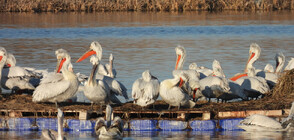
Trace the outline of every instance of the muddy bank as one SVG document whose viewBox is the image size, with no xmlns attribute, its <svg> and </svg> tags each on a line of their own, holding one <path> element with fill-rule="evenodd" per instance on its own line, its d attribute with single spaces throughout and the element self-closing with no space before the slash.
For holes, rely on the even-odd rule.
<svg viewBox="0 0 294 140">
<path fill-rule="evenodd" d="M 294 0 L 81 0 L 18 0 L 0 0 L 0 11 L 5 12 L 69 12 L 73 11 L 78 12 L 90 12 L 113 11 L 207 11 L 230 10 L 246 10 L 250 11 L 259 10 L 290 10 L 294 9 Z"/>
</svg>

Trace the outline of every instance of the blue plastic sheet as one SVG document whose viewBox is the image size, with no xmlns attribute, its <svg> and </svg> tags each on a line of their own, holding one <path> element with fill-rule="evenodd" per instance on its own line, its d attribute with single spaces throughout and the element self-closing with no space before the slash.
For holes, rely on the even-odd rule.
<svg viewBox="0 0 294 140">
<path fill-rule="evenodd" d="M 224 130 L 243 130 L 240 128 L 236 126 L 239 125 L 239 122 L 245 119 L 243 118 L 238 118 L 234 119 L 226 119 L 220 120 L 220 127 Z"/>
<path fill-rule="evenodd" d="M 130 128 L 130 130 L 145 131 L 154 131 L 158 130 L 156 126 L 157 126 L 157 120 L 132 120 L 129 122 Z"/>
<path fill-rule="evenodd" d="M 192 120 L 194 121 L 189 121 L 189 124 L 193 131 L 206 131 L 215 130 L 216 128 L 216 123 L 218 123 L 214 120 Z"/>
<path fill-rule="evenodd" d="M 164 131 L 179 131 L 184 130 L 188 127 L 187 126 L 188 123 L 184 121 L 167 120 L 159 120 L 159 127 Z"/>
</svg>

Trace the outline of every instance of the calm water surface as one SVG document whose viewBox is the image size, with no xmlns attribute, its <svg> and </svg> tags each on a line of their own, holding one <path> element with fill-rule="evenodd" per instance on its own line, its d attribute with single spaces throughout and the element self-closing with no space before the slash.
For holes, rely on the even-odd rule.
<svg viewBox="0 0 294 140">
<path fill-rule="evenodd" d="M 262 70 L 267 63 L 275 64 L 274 57 L 277 52 L 283 52 L 287 61 L 294 55 L 294 11 L 284 11 L 280 12 L 224 12 L 220 13 L 198 12 L 172 13 L 138 13 L 120 12 L 98 13 L 56 13 L 58 14 L 46 13 L 37 14 L 31 13 L 0 13 L 0 44 L 7 49 L 7 51 L 14 54 L 17 60 L 17 65 L 33 67 L 40 69 L 54 70 L 56 63 L 54 51 L 60 48 L 64 48 L 70 52 L 73 62 L 77 60 L 88 48 L 92 41 L 99 41 L 103 48 L 103 64 L 107 63 L 110 52 L 115 56 L 114 66 L 118 72 L 117 79 L 123 83 L 127 88 L 130 97 L 132 83 L 139 77 L 144 70 L 149 69 L 153 75 L 157 76 L 161 81 L 172 77 L 171 73 L 174 68 L 176 57 L 174 48 L 178 45 L 184 46 L 188 52 L 184 66 L 187 70 L 189 63 L 195 62 L 200 66 L 211 68 L 212 62 L 215 59 L 219 60 L 227 77 L 230 77 L 239 72 L 242 72 L 248 57 L 249 45 L 254 42 L 259 44 L 262 49 L 260 58 L 254 65 Z M 191 138 L 199 137 L 204 139 L 211 138 L 246 139 L 257 134 L 244 134 L 245 132 L 240 131 L 236 132 L 184 132 L 180 132 L 182 137 Z M 150 132 L 136 135 L 136 132 L 125 133 L 125 136 L 131 139 L 138 137 L 144 137 L 148 139 L 158 139 L 162 136 L 169 139 L 174 133 L 158 132 L 154 133 Z M 73 63 L 75 72 L 80 72 L 89 76 L 91 65 L 88 59 L 80 63 Z M 39 133 L 31 132 L 17 133 L 19 132 L 0 132 L 1 133 L 12 137 L 25 136 L 38 138 Z M 265 136 L 258 133 L 257 135 L 271 139 L 289 137 L 283 133 L 271 133 Z M 91 133 L 79 133 L 79 137 L 87 139 L 94 139 Z M 71 132 L 70 136 L 75 134 Z"/>
</svg>

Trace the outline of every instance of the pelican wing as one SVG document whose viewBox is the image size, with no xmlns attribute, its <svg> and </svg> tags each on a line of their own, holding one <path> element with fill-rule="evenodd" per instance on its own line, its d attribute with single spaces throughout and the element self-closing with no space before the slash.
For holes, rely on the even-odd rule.
<svg viewBox="0 0 294 140">
<path fill-rule="evenodd" d="M 64 79 L 63 75 L 61 73 L 57 73 L 51 72 L 49 73 L 42 78 L 40 84 L 53 83 L 59 82 L 60 81 Z"/>
<path fill-rule="evenodd" d="M 47 101 L 49 99 L 59 95 L 66 91 L 70 86 L 70 81 L 64 80 L 61 81 L 53 83 L 49 83 L 41 84 L 36 88 L 33 94 L 33 100 L 34 102 L 38 102 Z"/>
<path fill-rule="evenodd" d="M 98 69 L 97 73 L 103 75 L 108 75 L 108 73 L 109 73 L 104 65 L 100 64 L 98 65 Z"/>
<path fill-rule="evenodd" d="M 281 124 L 277 121 L 273 119 L 263 115 L 257 114 L 253 114 L 255 115 L 252 115 L 246 118 L 242 121 L 239 123 L 242 125 L 252 125 L 264 127 L 268 128 L 277 129 L 282 129 L 282 128 Z"/>
<path fill-rule="evenodd" d="M 141 89 L 140 86 L 143 81 L 142 78 L 137 79 L 133 84 L 132 87 L 132 98 L 135 100 L 141 97 L 142 95 Z"/>
<path fill-rule="evenodd" d="M 2 76 L 11 78 L 12 77 L 19 77 L 30 76 L 34 75 L 32 73 L 28 71 L 21 67 L 17 66 L 15 66 L 8 68 L 4 68 L 2 71 Z"/>
</svg>

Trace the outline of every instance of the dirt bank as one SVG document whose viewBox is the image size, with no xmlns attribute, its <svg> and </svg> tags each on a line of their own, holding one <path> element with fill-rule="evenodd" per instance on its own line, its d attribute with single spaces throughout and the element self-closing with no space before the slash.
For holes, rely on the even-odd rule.
<svg viewBox="0 0 294 140">
<path fill-rule="evenodd" d="M 256 10 L 290 10 L 294 9 L 294 0 L 0 0 L 0 11 L 5 12 L 65 12 L 76 11 L 80 12 L 113 11 L 199 11 L 206 11 L 229 10 L 247 10 L 251 11 Z"/>
</svg>

